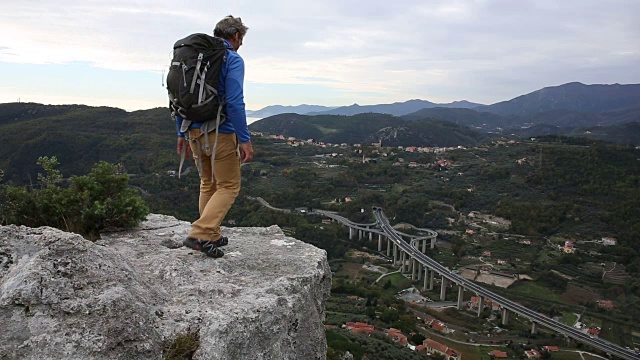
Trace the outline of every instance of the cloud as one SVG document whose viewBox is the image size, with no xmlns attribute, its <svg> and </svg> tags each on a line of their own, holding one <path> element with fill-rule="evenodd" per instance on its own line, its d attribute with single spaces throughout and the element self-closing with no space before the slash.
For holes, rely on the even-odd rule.
<svg viewBox="0 0 640 360">
<path fill-rule="evenodd" d="M 546 86 L 572 81 L 611 83 L 640 82 L 637 15 L 640 11 L 640 2 L 625 0 L 600 1 L 596 0 L 522 0 L 404 0 L 401 4 L 377 0 L 338 1 L 284 0 L 276 2 L 245 0 L 214 6 L 207 0 L 184 0 L 178 7 L 173 0 L 88 0 L 80 2 L 68 0 L 30 0 L 5 3 L 0 19 L 0 31 L 6 35 L 0 44 L 0 62 L 60 64 L 80 62 L 107 69 L 161 72 L 169 63 L 172 43 L 192 32 L 210 32 L 217 20 L 228 14 L 240 15 L 250 28 L 241 51 L 247 65 L 245 80 L 253 84 L 327 86 L 343 95 L 346 103 L 374 101 L 380 99 L 405 100 L 409 98 L 423 98 L 435 101 L 450 101 L 464 98 L 480 102 L 495 102 Z"/>
</svg>

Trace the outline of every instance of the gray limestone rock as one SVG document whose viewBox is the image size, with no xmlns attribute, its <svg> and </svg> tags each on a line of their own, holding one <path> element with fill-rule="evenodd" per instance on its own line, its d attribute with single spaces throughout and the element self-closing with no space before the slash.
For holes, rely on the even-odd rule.
<svg viewBox="0 0 640 360">
<path fill-rule="evenodd" d="M 46 227 L 36 229 L 12 226 L 0 226 L 0 359 L 161 359 L 165 349 L 187 334 L 194 334 L 199 340 L 193 359 L 325 359 L 326 349 L 323 323 L 325 302 L 330 292 L 331 274 L 324 251 L 284 235 L 277 226 L 266 228 L 225 228 L 223 233 L 231 239 L 223 258 L 213 259 L 180 245 L 190 225 L 169 216 L 152 215 L 134 231 L 104 234 L 98 242 L 92 243 L 77 235 Z"/>
</svg>

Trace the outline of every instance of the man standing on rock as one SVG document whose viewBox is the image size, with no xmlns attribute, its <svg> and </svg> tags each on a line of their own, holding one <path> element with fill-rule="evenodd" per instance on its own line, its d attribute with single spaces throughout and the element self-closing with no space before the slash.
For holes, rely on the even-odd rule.
<svg viewBox="0 0 640 360">
<path fill-rule="evenodd" d="M 197 165 L 201 166 L 200 172 L 199 218 L 192 224 L 192 228 L 183 244 L 188 247 L 202 252 L 208 256 L 218 258 L 224 255 L 220 247 L 228 244 L 228 237 L 222 236 L 220 226 L 222 221 L 233 204 L 240 190 L 241 182 L 240 164 L 251 161 L 254 153 L 247 124 L 243 91 L 244 63 L 238 51 L 249 28 L 243 24 L 240 17 L 228 16 L 218 22 L 214 30 L 214 36 L 224 39 L 226 47 L 226 59 L 222 65 L 217 91 L 219 96 L 226 100 L 225 121 L 219 125 L 217 139 L 215 129 L 205 134 L 201 129 L 203 123 L 193 122 L 189 128 L 189 141 L 185 140 L 184 133 L 180 131 L 182 124 L 182 117 L 176 116 L 178 132 L 177 150 L 179 154 L 189 146 Z M 198 147 L 204 144 L 207 135 L 211 144 L 218 141 L 212 152 Z M 211 156 L 214 160 L 212 169 Z"/>
</svg>

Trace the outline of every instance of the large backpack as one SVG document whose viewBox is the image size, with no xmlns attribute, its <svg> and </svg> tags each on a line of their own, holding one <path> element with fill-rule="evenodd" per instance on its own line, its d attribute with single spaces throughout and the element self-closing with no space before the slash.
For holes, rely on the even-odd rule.
<svg viewBox="0 0 640 360">
<path fill-rule="evenodd" d="M 224 100 L 219 97 L 216 88 L 219 81 L 220 70 L 225 59 L 227 47 L 222 39 L 205 34 L 197 33 L 189 36 L 176 42 L 173 48 L 173 57 L 167 77 L 167 87 L 172 109 L 177 115 L 190 122 L 201 122 L 213 120 L 220 116 L 224 105 Z M 224 121 L 223 117 L 220 122 Z"/>
<path fill-rule="evenodd" d="M 216 88 L 218 84 L 222 65 L 226 60 L 226 52 L 228 48 L 222 39 L 198 32 L 174 43 L 173 57 L 167 77 L 167 86 L 172 112 L 183 119 L 181 131 L 186 133 L 192 122 L 204 122 L 201 130 L 205 133 L 216 130 L 216 138 L 213 151 L 214 155 L 211 159 L 212 171 L 217 143 L 217 131 L 220 124 L 226 120 L 224 113 L 225 99 L 219 96 Z M 187 149 L 183 147 L 178 172 L 180 177 Z M 210 151 L 209 137 L 205 136 L 205 151 Z M 198 155 L 198 170 L 200 173 L 202 166 Z M 215 127 L 211 128 L 213 122 Z"/>
</svg>

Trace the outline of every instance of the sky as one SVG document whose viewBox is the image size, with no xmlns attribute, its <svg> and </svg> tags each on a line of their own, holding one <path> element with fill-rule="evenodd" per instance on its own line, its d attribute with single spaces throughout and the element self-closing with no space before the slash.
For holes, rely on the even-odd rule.
<svg viewBox="0 0 640 360">
<path fill-rule="evenodd" d="M 240 17 L 250 29 L 239 52 L 245 61 L 245 100 L 247 109 L 256 110 L 269 105 L 291 105 L 308 104 L 332 106 L 377 104 L 419 99 L 442 103 L 463 100 L 486 104 L 507 100 L 546 87 L 576 81 L 587 84 L 640 83 L 640 0 L 628 0 L 377 0 L 240 0 L 228 1 L 204 0 L 23 0 L 19 1 L 1 0 L 0 23 L 0 103 L 21 101 L 51 104 L 80 104 L 116 107 L 131 111 L 168 105 L 164 81 L 175 41 L 195 32 L 211 33 L 217 21 L 229 14 Z"/>
</svg>

